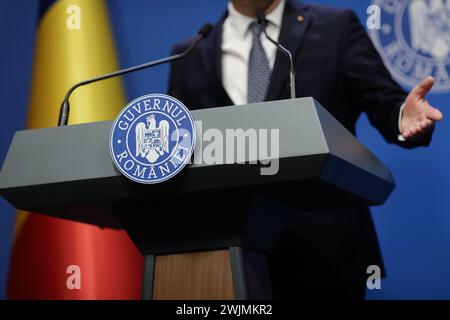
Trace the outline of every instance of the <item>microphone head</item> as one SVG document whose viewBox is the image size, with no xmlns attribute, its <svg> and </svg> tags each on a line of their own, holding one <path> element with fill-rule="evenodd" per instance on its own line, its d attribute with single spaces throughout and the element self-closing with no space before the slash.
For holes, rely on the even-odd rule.
<svg viewBox="0 0 450 320">
<path fill-rule="evenodd" d="M 209 34 L 211 31 L 213 27 L 210 23 L 205 23 L 200 29 L 198 32 L 198 33 L 202 38 L 206 38 Z"/>
<path fill-rule="evenodd" d="M 258 23 L 264 26 L 265 26 L 267 21 L 266 18 L 265 13 L 262 9 L 258 8 L 256 8 L 255 11 L 255 15 L 257 19 Z"/>
</svg>

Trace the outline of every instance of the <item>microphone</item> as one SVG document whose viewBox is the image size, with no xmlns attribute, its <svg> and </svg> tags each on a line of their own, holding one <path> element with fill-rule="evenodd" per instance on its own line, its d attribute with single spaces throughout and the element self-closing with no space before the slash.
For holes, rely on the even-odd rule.
<svg viewBox="0 0 450 320">
<path fill-rule="evenodd" d="M 198 43 L 207 37 L 213 28 L 211 24 L 205 23 L 198 32 L 198 33 L 194 41 L 184 52 L 177 54 L 164 58 L 152 61 L 139 65 L 120 70 L 100 76 L 79 82 L 72 86 L 67 92 L 60 108 L 60 110 L 58 122 L 58 126 L 67 126 L 70 110 L 69 98 L 73 91 L 79 87 L 83 86 L 99 81 L 122 75 L 151 67 L 170 62 L 181 59 L 190 53 L 194 47 L 198 46 Z"/>
<path fill-rule="evenodd" d="M 263 32 L 266 38 L 276 46 L 278 50 L 279 50 L 289 58 L 290 65 L 289 72 L 289 90 L 291 99 L 296 99 L 295 87 L 296 89 L 295 78 L 295 71 L 293 63 L 292 53 L 282 45 L 270 37 L 267 33 L 266 28 L 267 22 L 264 11 L 258 8 L 254 11 L 257 18 L 258 23 L 263 27 Z"/>
</svg>

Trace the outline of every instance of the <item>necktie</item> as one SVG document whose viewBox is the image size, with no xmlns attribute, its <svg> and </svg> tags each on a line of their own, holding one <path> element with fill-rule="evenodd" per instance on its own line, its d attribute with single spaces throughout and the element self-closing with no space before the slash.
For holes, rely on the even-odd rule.
<svg viewBox="0 0 450 320">
<path fill-rule="evenodd" d="M 248 98 L 247 96 L 248 103 L 262 102 L 265 98 L 270 80 L 270 75 L 271 73 L 268 58 L 260 40 L 260 36 L 263 30 L 261 25 L 256 22 L 252 22 L 249 27 L 253 37 L 252 46 L 249 57 L 248 74 Z"/>
</svg>

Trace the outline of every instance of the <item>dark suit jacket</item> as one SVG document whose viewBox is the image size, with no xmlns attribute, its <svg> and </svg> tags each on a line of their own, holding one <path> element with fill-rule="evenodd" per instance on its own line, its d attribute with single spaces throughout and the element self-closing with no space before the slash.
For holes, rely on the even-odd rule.
<svg viewBox="0 0 450 320">
<path fill-rule="evenodd" d="M 398 141 L 397 137 L 399 133 L 398 125 L 399 111 L 408 94 L 392 79 L 366 32 L 355 14 L 350 10 L 299 3 L 287 0 L 279 40 L 279 41 L 293 53 L 297 79 L 296 97 L 312 96 L 318 101 L 351 132 L 355 133 L 356 121 L 362 112 L 366 112 L 372 125 L 377 128 L 388 142 L 400 144 L 404 147 L 414 147 L 418 145 L 428 145 L 430 137 L 420 141 L 403 143 Z M 316 213 L 304 213 L 292 223 L 294 233 L 316 250 L 319 259 L 330 263 L 330 268 L 335 269 L 335 276 L 345 281 L 366 278 L 366 267 L 371 264 L 382 264 L 375 233 L 368 208 L 357 208 L 339 211 Z M 222 84 L 221 63 L 221 31 L 226 12 L 207 38 L 187 57 L 172 64 L 169 83 L 169 94 L 179 99 L 191 109 L 233 105 Z M 288 99 L 288 59 L 278 51 L 276 58 L 267 95 L 266 100 Z M 182 52 L 189 44 L 190 40 L 175 47 L 174 53 Z M 304 17 L 302 23 L 296 18 L 300 15 Z M 311 269 L 318 268 L 312 263 Z M 327 269 L 330 274 L 334 274 L 331 269 Z"/>
</svg>

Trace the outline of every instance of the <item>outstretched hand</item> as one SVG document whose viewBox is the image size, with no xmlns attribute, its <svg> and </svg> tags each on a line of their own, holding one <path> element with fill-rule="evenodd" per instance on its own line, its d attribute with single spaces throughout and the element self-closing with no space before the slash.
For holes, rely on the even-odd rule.
<svg viewBox="0 0 450 320">
<path fill-rule="evenodd" d="M 431 131 L 437 121 L 441 121 L 443 117 L 442 113 L 437 109 L 431 106 L 426 99 L 426 96 L 433 86 L 434 82 L 434 77 L 427 77 L 422 83 L 413 89 L 409 94 L 406 100 L 401 121 L 400 130 L 403 137 L 407 140 L 416 139 L 421 137 Z"/>
</svg>

